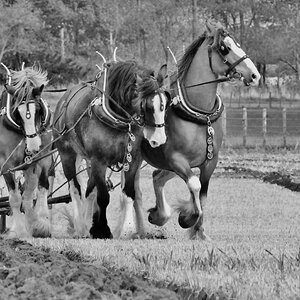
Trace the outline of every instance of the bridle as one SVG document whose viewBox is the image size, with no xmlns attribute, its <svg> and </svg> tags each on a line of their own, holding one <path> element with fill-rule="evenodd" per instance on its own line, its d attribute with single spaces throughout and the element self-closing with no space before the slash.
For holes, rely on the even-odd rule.
<svg viewBox="0 0 300 300">
<path fill-rule="evenodd" d="M 210 45 L 208 47 L 208 51 L 209 65 L 212 72 L 217 77 L 217 73 L 213 70 L 212 61 L 212 54 L 213 50 L 215 50 L 221 58 L 224 64 L 226 64 L 228 67 L 224 74 L 225 77 L 213 80 L 187 86 L 183 86 L 186 88 L 190 88 L 192 87 L 204 85 L 212 83 L 219 83 L 229 81 L 236 79 L 240 79 L 244 76 L 241 73 L 237 72 L 236 67 L 238 65 L 243 61 L 248 58 L 250 57 L 246 54 L 239 59 L 235 62 L 231 63 L 227 60 L 225 56 L 229 53 L 230 49 L 226 46 L 223 40 L 219 41 L 219 36 L 217 36 L 215 41 Z M 228 36 L 235 41 L 228 33 L 225 33 L 221 35 L 223 35 L 224 37 Z M 249 85 L 250 84 L 244 81 L 245 85 Z M 218 34 L 220 35 L 222 34 L 220 33 Z"/>
<path fill-rule="evenodd" d="M 216 74 L 213 69 L 212 66 L 212 51 L 215 50 L 219 55 L 223 61 L 223 63 L 227 65 L 228 67 L 227 71 L 224 74 L 224 76 L 228 77 L 233 77 L 233 75 L 237 72 L 235 67 L 241 63 L 243 61 L 249 57 L 250 56 L 246 55 L 243 56 L 235 62 L 234 63 L 230 63 L 225 57 L 229 52 L 230 50 L 225 44 L 223 40 L 219 42 L 221 43 L 214 43 L 208 47 L 208 51 L 209 63 L 211 70 L 214 74 Z M 232 39 L 234 40 L 228 33 L 224 33 L 224 37 L 228 36 Z M 240 77 L 242 76 L 240 73 Z"/>
<path fill-rule="evenodd" d="M 160 128 L 165 127 L 165 122 L 157 124 L 154 122 L 152 122 L 146 118 L 147 114 L 146 115 L 147 109 L 147 99 L 141 101 L 141 113 L 142 111 L 141 117 L 143 120 L 143 124 L 146 126 L 156 128 Z M 167 92 L 162 89 L 163 88 L 159 88 L 155 90 L 155 95 L 156 93 L 159 97 L 160 101 L 160 111 L 163 112 L 167 105 L 165 107 L 161 94 L 163 93 L 166 95 Z M 157 79 L 155 78 L 154 78 L 155 80 Z"/>
<path fill-rule="evenodd" d="M 25 113 L 26 119 L 30 119 L 31 117 L 30 109 L 29 108 L 29 104 L 34 104 L 36 113 L 37 113 L 37 105 L 40 105 L 40 110 L 42 110 L 41 118 L 40 123 L 40 129 L 38 130 L 36 130 L 36 132 L 32 134 L 26 134 L 25 129 L 20 127 L 22 126 L 20 125 L 19 125 L 21 130 L 22 130 L 24 136 L 28 138 L 33 138 L 37 136 L 45 130 L 50 116 L 49 110 L 45 101 L 41 98 L 37 101 L 33 99 L 27 101 L 24 99 L 20 102 L 19 106 L 22 105 L 26 105 L 26 115 Z"/>
</svg>

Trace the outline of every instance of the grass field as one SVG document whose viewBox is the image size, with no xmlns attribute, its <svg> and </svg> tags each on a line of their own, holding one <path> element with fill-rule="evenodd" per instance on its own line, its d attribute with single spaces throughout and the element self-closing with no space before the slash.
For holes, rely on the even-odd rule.
<svg viewBox="0 0 300 300">
<path fill-rule="evenodd" d="M 300 203 L 298 194 L 280 187 L 253 179 L 233 178 L 220 174 L 212 178 L 205 215 L 205 228 L 212 241 L 188 241 L 186 230 L 179 228 L 176 213 L 167 225 L 160 229 L 148 223 L 147 228 L 148 232 L 167 239 L 123 240 L 109 240 L 71 239 L 66 232 L 66 223 L 62 221 L 61 213 L 63 204 L 54 206 L 54 238 L 45 240 L 39 239 L 29 240 L 32 244 L 61 251 L 70 250 L 90 259 L 94 265 L 106 265 L 114 268 L 127 270 L 129 274 L 142 276 L 151 281 L 191 288 L 195 296 L 203 289 L 210 295 L 215 294 L 221 299 L 300 299 Z M 154 194 L 151 181 L 151 167 L 146 167 L 142 172 L 142 186 L 144 202 L 145 221 L 147 217 L 146 210 L 154 205 Z M 188 200 L 188 192 L 182 180 L 177 178 L 167 184 L 166 191 L 170 204 L 179 198 Z M 116 188 L 111 194 L 111 201 L 108 211 L 109 224 L 113 230 L 117 222 L 120 189 Z M 118 183 L 118 175 L 113 175 L 113 182 Z M 292 154 L 286 154 L 290 158 Z"/>
</svg>

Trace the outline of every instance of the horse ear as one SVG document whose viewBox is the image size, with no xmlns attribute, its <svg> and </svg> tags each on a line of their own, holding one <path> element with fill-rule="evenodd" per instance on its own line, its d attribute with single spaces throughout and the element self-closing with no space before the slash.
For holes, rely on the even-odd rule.
<svg viewBox="0 0 300 300">
<path fill-rule="evenodd" d="M 142 81 L 143 81 L 141 77 L 137 74 L 136 77 L 136 83 L 137 85 L 142 83 Z"/>
<path fill-rule="evenodd" d="M 6 90 L 10 95 L 14 95 L 14 94 L 16 90 L 13 86 L 6 84 L 4 86 Z"/>
<path fill-rule="evenodd" d="M 44 84 L 43 84 L 39 87 L 33 88 L 32 92 L 32 96 L 34 97 L 39 96 L 41 95 L 44 88 Z"/>
<path fill-rule="evenodd" d="M 207 19 L 205 24 L 208 32 L 209 36 L 214 36 L 216 31 L 216 27 L 213 21 L 209 19 Z"/>
<path fill-rule="evenodd" d="M 162 76 L 164 80 L 167 76 L 167 64 L 163 64 L 160 68 L 158 72 L 158 76 Z"/>
<path fill-rule="evenodd" d="M 167 74 L 167 64 L 165 64 L 161 66 L 156 77 L 158 83 L 160 87 L 164 84 L 164 80 L 166 79 L 168 75 Z"/>
</svg>

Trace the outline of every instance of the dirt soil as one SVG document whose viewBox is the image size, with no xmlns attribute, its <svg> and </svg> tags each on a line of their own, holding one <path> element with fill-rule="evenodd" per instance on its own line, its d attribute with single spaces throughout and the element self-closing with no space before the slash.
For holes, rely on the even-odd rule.
<svg viewBox="0 0 300 300">
<path fill-rule="evenodd" d="M 224 167 L 224 170 L 228 173 L 220 173 L 217 175 L 222 176 L 238 178 L 253 178 L 260 179 L 264 181 L 272 184 L 276 184 L 283 187 L 293 191 L 300 192 L 300 183 L 295 181 L 295 180 L 292 176 L 275 171 L 269 172 L 263 172 L 255 170 L 248 168 L 232 166 L 227 166 L 229 167 Z"/>
<path fill-rule="evenodd" d="M 130 276 L 123 270 L 112 270 L 105 266 L 101 267 L 93 266 L 92 262 L 84 261 L 79 255 L 72 251 L 63 253 L 59 253 L 46 249 L 37 248 L 26 242 L 15 239 L 5 239 L 0 237 L 0 300 L 21 299 L 28 299 L 32 300 L 37 299 L 68 299 L 73 300 L 80 299 L 138 299 L 142 300 L 151 299 L 216 299 L 216 296 L 207 297 L 207 295 L 204 291 L 194 296 L 190 291 L 179 288 L 175 286 L 168 288 L 156 286 L 141 278 Z"/>
</svg>

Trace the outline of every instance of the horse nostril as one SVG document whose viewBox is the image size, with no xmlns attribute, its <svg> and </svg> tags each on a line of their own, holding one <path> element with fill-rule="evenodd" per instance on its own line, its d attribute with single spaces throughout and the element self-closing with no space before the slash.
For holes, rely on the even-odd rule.
<svg viewBox="0 0 300 300">
<path fill-rule="evenodd" d="M 253 73 L 251 77 L 253 78 L 251 79 L 256 79 L 258 77 L 254 74 Z"/>
<path fill-rule="evenodd" d="M 159 143 L 156 141 L 152 140 L 150 143 L 151 147 L 153 147 L 154 148 L 159 146 Z"/>
</svg>

